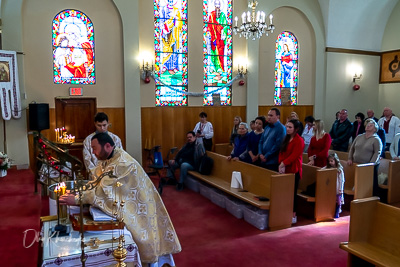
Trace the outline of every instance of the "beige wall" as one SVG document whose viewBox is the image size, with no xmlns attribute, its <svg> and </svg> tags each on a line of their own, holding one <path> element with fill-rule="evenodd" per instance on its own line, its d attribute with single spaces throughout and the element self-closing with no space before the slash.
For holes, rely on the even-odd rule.
<svg viewBox="0 0 400 267">
<path fill-rule="evenodd" d="M 400 48 L 400 36 L 399 32 L 398 25 L 400 25 L 400 18 L 398 15 L 400 11 L 400 3 L 398 3 L 393 10 L 387 24 L 382 41 L 382 51 L 399 50 Z M 391 107 L 396 115 L 400 117 L 400 108 L 399 104 L 400 100 L 400 83 L 393 83 L 389 84 L 379 84 L 379 112 L 375 112 L 376 115 L 381 115 L 384 107 Z M 398 72 L 396 75 L 400 75 Z"/>
<path fill-rule="evenodd" d="M 315 35 L 311 24 L 302 12 L 296 9 L 288 7 L 281 7 L 273 11 L 274 17 L 274 23 L 277 29 L 269 37 L 260 39 L 259 78 L 260 83 L 259 96 L 259 105 L 274 105 L 274 92 L 275 88 L 274 84 L 275 76 L 275 43 L 278 35 L 284 31 L 290 31 L 296 36 L 299 46 L 299 63 L 298 99 L 298 105 L 310 105 L 314 104 L 315 81 Z"/>
<path fill-rule="evenodd" d="M 327 113 L 325 120 L 326 130 L 329 130 L 334 120 L 336 112 L 341 109 L 344 108 L 348 109 L 349 119 L 352 123 L 355 119 L 354 117 L 356 113 L 361 112 L 366 115 L 366 110 L 371 108 L 375 110 L 375 114 L 378 116 L 378 110 L 379 105 L 378 101 L 379 91 L 378 92 L 379 85 L 378 81 L 379 77 L 379 67 L 380 57 L 378 56 L 357 55 L 341 53 L 327 53 L 327 99 L 325 108 Z M 357 65 L 363 67 L 363 76 L 361 81 L 357 82 L 361 87 L 361 89 L 357 91 L 352 90 L 353 82 L 352 78 L 354 74 L 350 69 L 352 65 Z"/>
<path fill-rule="evenodd" d="M 50 107 L 54 107 L 54 97 L 68 95 L 68 90 L 71 85 L 65 84 L 53 84 L 51 30 L 53 18 L 61 11 L 65 9 L 74 8 L 84 13 L 91 19 L 94 24 L 95 40 L 95 49 L 96 85 L 82 85 L 84 96 L 90 96 L 97 97 L 97 103 L 98 107 L 124 107 L 123 68 L 122 37 L 121 22 L 118 12 L 111 0 L 87 0 L 83 1 L 79 0 L 62 1 L 44 0 L 25 0 L 22 10 L 23 26 L 23 35 L 25 81 L 28 102 L 35 101 L 39 103 L 49 103 Z"/>
</svg>

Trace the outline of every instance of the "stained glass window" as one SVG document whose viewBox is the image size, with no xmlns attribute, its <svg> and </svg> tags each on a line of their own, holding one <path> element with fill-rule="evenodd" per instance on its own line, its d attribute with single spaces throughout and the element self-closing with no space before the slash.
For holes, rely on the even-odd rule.
<svg viewBox="0 0 400 267">
<path fill-rule="evenodd" d="M 204 86 L 204 96 L 203 105 L 213 105 L 213 94 L 220 94 L 221 105 L 231 105 L 231 86 L 226 86 L 232 78 L 232 0 L 203 0 L 203 54 L 204 76 L 203 80 Z"/>
<path fill-rule="evenodd" d="M 275 84 L 274 105 L 297 105 L 297 100 L 298 96 L 297 92 L 298 72 L 298 43 L 296 38 L 292 32 L 285 31 L 278 35 L 276 42 L 275 59 Z"/>
<path fill-rule="evenodd" d="M 187 106 L 187 96 L 181 92 L 187 92 L 188 78 L 187 64 L 188 60 L 187 50 L 187 0 L 154 0 L 154 17 L 155 31 L 154 35 L 155 45 L 155 59 L 156 97 L 156 106 Z"/>
<path fill-rule="evenodd" d="M 59 84 L 95 84 L 96 80 L 95 73 L 94 35 L 94 30 L 92 21 L 83 13 L 77 10 L 69 9 L 71 10 L 64 10 L 57 14 L 53 20 L 52 35 L 53 57 L 53 67 L 54 83 Z"/>
</svg>

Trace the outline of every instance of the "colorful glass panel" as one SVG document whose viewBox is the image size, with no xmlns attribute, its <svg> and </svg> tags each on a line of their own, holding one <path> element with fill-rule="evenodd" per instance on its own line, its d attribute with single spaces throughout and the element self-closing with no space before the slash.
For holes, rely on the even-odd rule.
<svg viewBox="0 0 400 267">
<path fill-rule="evenodd" d="M 203 80 L 204 88 L 204 96 L 203 105 L 214 105 L 213 100 L 212 93 L 220 94 L 221 105 L 231 105 L 231 86 L 225 86 L 232 80 L 232 0 L 203 0 L 203 56 L 204 76 Z"/>
<path fill-rule="evenodd" d="M 298 43 L 296 38 L 292 32 L 284 31 L 277 37 L 275 55 L 275 82 L 274 105 L 297 105 L 297 101 L 298 65 Z"/>
<path fill-rule="evenodd" d="M 96 80 L 95 71 L 94 34 L 94 29 L 92 21 L 83 13 L 77 10 L 69 9 L 71 10 L 64 10 L 57 14 L 53 20 L 52 35 L 53 57 L 53 67 L 54 83 L 59 84 L 95 84 Z"/>
<path fill-rule="evenodd" d="M 154 0 L 154 17 L 155 31 L 154 35 L 155 47 L 155 67 L 156 89 L 156 106 L 187 106 L 187 96 L 181 92 L 187 92 L 188 79 L 187 62 L 188 64 L 187 33 L 187 0 Z"/>
</svg>

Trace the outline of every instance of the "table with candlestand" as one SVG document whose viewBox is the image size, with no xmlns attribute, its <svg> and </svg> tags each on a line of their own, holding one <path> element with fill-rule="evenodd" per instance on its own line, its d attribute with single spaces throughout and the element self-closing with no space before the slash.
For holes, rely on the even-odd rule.
<svg viewBox="0 0 400 267">
<path fill-rule="evenodd" d="M 57 220 L 44 221 L 41 233 L 41 240 L 43 249 L 41 267 L 47 267 L 52 266 L 56 267 L 61 266 L 81 266 L 81 239 L 79 231 L 73 230 L 71 222 L 66 224 L 70 234 L 63 236 L 58 236 L 52 232 L 53 228 L 57 224 Z M 97 231 L 86 231 L 84 237 L 86 246 L 85 253 L 87 259 L 85 263 L 88 266 L 112 266 L 116 264 L 112 253 L 118 246 L 118 241 L 121 231 L 114 229 L 115 230 Z M 125 263 L 130 263 L 128 266 L 142 267 L 141 263 L 138 248 L 132 237 L 130 232 L 125 227 L 123 230 L 125 238 L 125 247 L 128 253 L 126 258 Z M 118 237 L 112 244 L 113 237 Z"/>
</svg>

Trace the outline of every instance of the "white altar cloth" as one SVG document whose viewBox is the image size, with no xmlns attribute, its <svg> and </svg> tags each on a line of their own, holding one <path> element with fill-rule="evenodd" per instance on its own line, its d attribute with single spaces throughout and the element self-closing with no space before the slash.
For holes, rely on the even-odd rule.
<svg viewBox="0 0 400 267">
<path fill-rule="evenodd" d="M 42 267 L 77 266 L 81 266 L 81 244 L 79 231 L 75 231 L 72 230 L 69 236 L 59 237 L 51 237 L 50 229 L 57 224 L 57 221 L 49 221 L 43 223 L 42 234 L 41 241 L 42 239 L 43 250 Z M 98 248 L 85 247 L 85 254 L 87 259 L 85 265 L 88 266 L 108 266 L 116 263 L 112 255 L 113 249 L 117 249 L 118 243 L 106 243 L 100 244 Z M 125 239 L 125 247 L 128 253 L 125 263 L 132 262 L 135 267 L 142 267 L 138 249 L 136 244 L 133 240 L 130 232 L 125 227 L 124 231 Z M 113 235 L 113 231 L 95 231 L 85 232 L 84 235 L 85 243 L 89 241 L 92 238 L 97 238 L 100 240 L 111 240 Z M 114 230 L 114 237 L 119 237 L 120 233 L 118 230 Z"/>
</svg>

